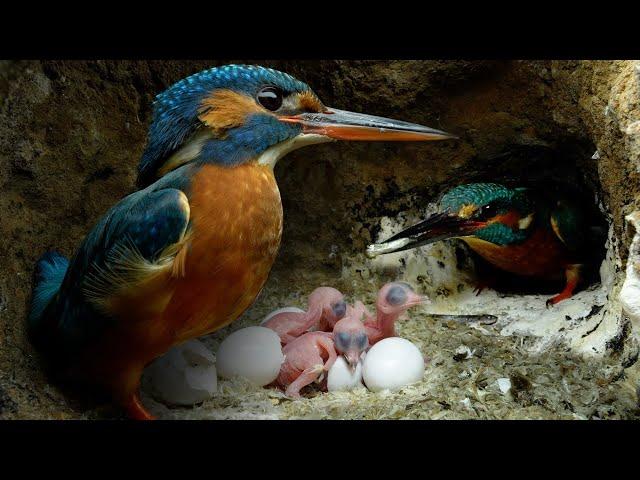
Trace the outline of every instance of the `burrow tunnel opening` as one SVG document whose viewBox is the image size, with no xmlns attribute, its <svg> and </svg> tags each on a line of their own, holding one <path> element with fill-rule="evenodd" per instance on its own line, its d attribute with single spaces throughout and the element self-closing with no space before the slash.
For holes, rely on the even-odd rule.
<svg viewBox="0 0 640 480">
<path fill-rule="evenodd" d="M 474 183 L 497 183 L 512 188 L 523 187 L 544 193 L 552 198 L 568 198 L 582 209 L 587 219 L 588 228 L 583 231 L 580 240 L 581 259 L 584 263 L 581 273 L 580 289 L 588 289 L 600 283 L 600 267 L 606 255 L 606 243 L 609 226 L 607 211 L 594 163 L 597 158 L 595 147 L 588 143 L 564 143 L 554 147 L 539 144 L 529 145 L 516 144 L 506 146 L 504 151 L 487 158 L 474 158 L 471 162 L 472 168 L 466 167 L 452 172 L 451 178 L 429 188 L 415 187 L 408 192 L 409 208 L 402 210 L 393 209 L 376 212 L 382 217 L 404 219 L 425 217 L 425 212 L 448 190 L 458 185 Z M 564 287 L 566 280 L 563 275 L 544 279 L 510 274 L 493 267 L 459 240 L 445 240 L 455 253 L 456 267 L 460 269 L 468 269 L 478 283 L 484 285 L 483 277 L 491 279 L 490 287 L 501 293 L 516 295 L 542 293 L 549 295 L 559 292 Z M 384 236 L 380 222 L 371 226 L 369 233 L 372 238 L 382 239 Z M 396 273 L 392 269 L 386 272 L 390 279 Z M 443 262 L 438 262 L 439 268 L 445 269 Z M 415 279 L 420 283 L 425 282 L 423 277 Z M 381 274 L 385 276 L 384 268 Z"/>
</svg>

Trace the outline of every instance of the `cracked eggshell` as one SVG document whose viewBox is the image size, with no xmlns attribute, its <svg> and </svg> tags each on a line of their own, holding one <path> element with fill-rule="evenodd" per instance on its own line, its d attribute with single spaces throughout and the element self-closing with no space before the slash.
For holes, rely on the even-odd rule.
<svg viewBox="0 0 640 480">
<path fill-rule="evenodd" d="M 277 377 L 284 359 L 279 336 L 271 329 L 259 326 L 253 326 L 238 330 L 229 335 L 220 345 L 216 356 L 218 371 L 223 378 L 241 377 L 258 386 L 264 386 L 274 381 Z"/>
<path fill-rule="evenodd" d="M 425 368 L 424 358 L 421 352 L 412 342 L 400 337 L 390 337 L 382 340 L 374 345 L 365 356 L 363 367 L 363 379 L 368 389 L 375 392 L 383 390 L 395 390 L 422 380 Z"/>
<path fill-rule="evenodd" d="M 336 391 L 350 391 L 358 388 L 363 387 L 362 378 L 362 361 L 358 362 L 355 371 L 351 372 L 345 359 L 341 356 L 339 356 L 334 363 L 328 373 L 327 380 L 327 388 L 329 392 Z"/>
<path fill-rule="evenodd" d="M 511 388 L 511 382 L 509 378 L 503 377 L 505 378 L 499 378 L 495 381 L 498 387 L 502 394 L 506 394 Z"/>
<path fill-rule="evenodd" d="M 204 344 L 196 340 L 190 340 L 171 349 L 165 354 L 154 361 L 148 368 L 146 372 L 150 380 L 153 396 L 164 404 L 188 406 L 200 403 L 212 397 L 217 390 L 217 376 L 214 357 Z"/>
</svg>

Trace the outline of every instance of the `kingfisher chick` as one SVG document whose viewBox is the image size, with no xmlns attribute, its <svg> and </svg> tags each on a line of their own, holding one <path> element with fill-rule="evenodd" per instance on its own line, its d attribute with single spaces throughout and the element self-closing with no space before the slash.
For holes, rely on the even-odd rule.
<svg viewBox="0 0 640 480">
<path fill-rule="evenodd" d="M 396 336 L 395 324 L 402 314 L 411 308 L 429 302 L 428 298 L 417 294 L 410 285 L 404 282 L 391 282 L 384 285 L 378 292 L 376 303 L 376 314 L 372 315 L 360 300 L 355 303 L 354 308 L 359 314 L 364 316 L 364 323 L 370 345 L 373 345 L 383 339 Z"/>
<path fill-rule="evenodd" d="M 513 188 L 493 183 L 472 183 L 458 186 L 445 193 L 439 202 L 437 212 L 425 220 L 404 230 L 381 243 L 370 245 L 366 251 L 370 257 L 414 248 L 449 238 L 459 238 L 490 264 L 501 270 L 522 276 L 549 280 L 565 276 L 565 286 L 561 292 L 547 301 L 547 306 L 554 305 L 572 296 L 582 278 L 581 273 L 593 255 L 590 245 L 603 241 L 601 228 L 591 223 L 584 206 L 560 193 L 551 194 L 529 188 Z"/>
<path fill-rule="evenodd" d="M 451 138 L 449 134 L 423 126 L 326 107 L 307 84 L 283 72 L 257 66 L 231 65 L 202 71 L 176 83 L 156 98 L 146 149 L 138 165 L 138 191 L 118 201 L 94 226 L 70 260 L 52 252 L 42 257 L 36 265 L 36 281 L 27 328 L 32 341 L 45 355 L 52 366 L 68 376 L 101 385 L 132 418 L 153 419 L 139 400 L 140 377 L 146 365 L 175 345 L 214 332 L 235 320 L 250 306 L 263 287 L 279 249 L 283 219 L 282 204 L 273 169 L 280 157 L 302 146 L 338 140 L 426 141 Z"/>
<path fill-rule="evenodd" d="M 362 313 L 355 309 L 348 307 L 342 319 L 335 323 L 332 332 L 318 331 L 305 333 L 285 345 L 283 349 L 285 360 L 282 365 L 278 377 L 273 384 L 285 390 L 286 395 L 292 398 L 300 398 L 300 390 L 313 382 L 321 383 L 339 355 L 343 356 L 352 372 L 356 369 L 361 356 L 369 346 L 366 330 L 361 320 Z"/>
<path fill-rule="evenodd" d="M 343 356 L 350 370 L 354 372 L 362 355 L 370 346 L 365 326 L 362 321 L 363 311 L 360 309 L 348 307 L 347 315 L 336 323 L 333 329 L 333 339 L 337 353 Z"/>
<path fill-rule="evenodd" d="M 308 332 L 288 343 L 283 349 L 285 360 L 282 365 L 278 377 L 272 384 L 285 390 L 285 394 L 289 397 L 295 399 L 301 398 L 300 390 L 313 382 L 320 383 L 336 361 L 338 355 L 336 351 L 332 333 L 324 332 Z"/>
<path fill-rule="evenodd" d="M 307 312 L 289 307 L 279 309 L 271 313 L 261 322 L 262 326 L 272 329 L 279 335 L 282 345 L 286 344 L 315 327 L 315 330 L 330 331 L 337 322 L 344 317 L 347 307 L 343 294 L 339 291 L 331 287 L 318 287 L 309 295 Z"/>
</svg>

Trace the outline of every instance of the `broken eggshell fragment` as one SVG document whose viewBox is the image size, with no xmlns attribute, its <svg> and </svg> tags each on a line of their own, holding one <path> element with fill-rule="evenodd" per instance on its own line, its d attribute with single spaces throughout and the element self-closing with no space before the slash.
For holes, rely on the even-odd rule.
<svg viewBox="0 0 640 480">
<path fill-rule="evenodd" d="M 165 354 L 154 361 L 147 369 L 145 373 L 149 378 L 153 396 L 161 402 L 170 405 L 188 406 L 203 402 L 213 396 L 217 389 L 217 377 L 214 356 L 203 343 L 197 340 L 190 340 L 171 349 Z"/>
</svg>

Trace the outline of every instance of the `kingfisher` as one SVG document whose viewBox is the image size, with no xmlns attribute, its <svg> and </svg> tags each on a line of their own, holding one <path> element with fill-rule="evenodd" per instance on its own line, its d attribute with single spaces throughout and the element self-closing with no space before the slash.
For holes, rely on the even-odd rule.
<svg viewBox="0 0 640 480">
<path fill-rule="evenodd" d="M 571 297 L 576 289 L 594 271 L 593 266 L 600 266 L 596 259 L 604 244 L 604 229 L 594 218 L 584 203 L 571 196 L 560 192 L 530 187 L 511 187 L 496 183 L 472 183 L 457 186 L 446 192 L 438 202 L 436 212 L 424 220 L 402 231 L 383 242 L 367 246 L 367 253 L 369 257 L 415 248 L 445 239 L 458 238 L 492 266 L 515 275 L 543 280 L 564 280 L 564 289 L 546 302 L 547 308 Z"/>
<path fill-rule="evenodd" d="M 216 331 L 238 318 L 253 302 L 266 281 L 279 248 L 284 214 L 273 168 L 282 156 L 303 146 L 338 140 L 385 141 L 428 141 L 455 138 L 445 132 L 420 125 L 326 107 L 307 84 L 283 72 L 259 66 L 229 65 L 203 71 L 181 80 L 156 97 L 145 150 L 138 165 L 138 190 L 119 201 L 93 227 L 70 260 L 55 251 L 48 252 L 36 263 L 34 293 L 26 326 L 31 340 L 58 373 L 103 387 L 132 419 L 153 419 L 139 398 L 140 379 L 145 366 L 173 346 Z"/>
</svg>

